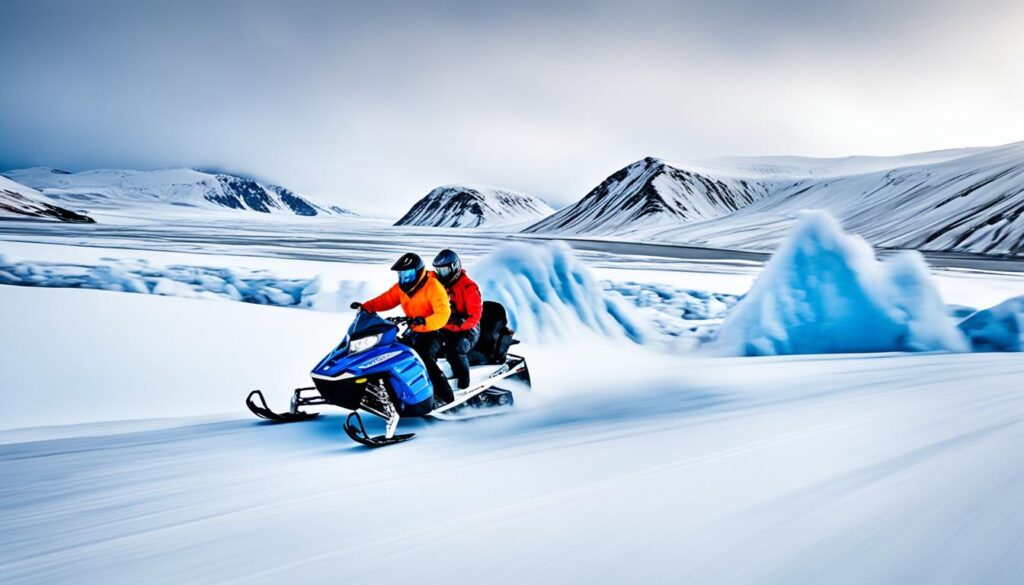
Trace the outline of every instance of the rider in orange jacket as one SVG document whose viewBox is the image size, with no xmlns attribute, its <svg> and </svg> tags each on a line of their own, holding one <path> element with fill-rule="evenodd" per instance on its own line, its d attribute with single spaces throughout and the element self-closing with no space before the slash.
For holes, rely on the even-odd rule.
<svg viewBox="0 0 1024 585">
<path fill-rule="evenodd" d="M 398 273 L 398 282 L 379 296 L 362 303 L 353 303 L 351 307 L 373 312 L 382 312 L 401 306 L 406 316 L 412 319 L 410 329 L 413 333 L 409 339 L 399 339 L 418 353 L 429 374 L 436 396 L 443 401 L 451 401 L 454 397 L 449 384 L 436 362 L 436 352 L 432 350 L 437 345 L 438 331 L 448 323 L 451 315 L 451 307 L 447 292 L 434 273 L 426 271 L 421 258 L 413 253 L 405 253 L 391 268 Z"/>
</svg>

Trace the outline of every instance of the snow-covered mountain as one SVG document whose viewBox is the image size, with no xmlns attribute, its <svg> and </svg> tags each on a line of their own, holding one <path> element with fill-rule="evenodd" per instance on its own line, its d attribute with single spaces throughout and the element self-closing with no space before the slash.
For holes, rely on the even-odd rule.
<svg viewBox="0 0 1024 585">
<path fill-rule="evenodd" d="M 538 198 L 526 194 L 490 187 L 463 185 L 446 185 L 434 189 L 412 207 L 395 225 L 406 225 L 444 227 L 491 227 L 535 221 L 554 212 L 552 208 Z"/>
<path fill-rule="evenodd" d="M 684 173 L 662 172 L 646 180 L 625 181 L 631 174 L 620 171 L 575 205 L 526 229 L 535 232 L 629 236 L 641 239 L 743 249 L 771 249 L 777 245 L 801 209 L 826 209 L 848 230 L 862 236 L 875 246 L 997 254 L 1024 254 L 1024 142 L 996 147 L 949 150 L 894 157 L 852 157 L 833 159 L 790 157 L 732 158 L 689 165 L 670 165 Z M 626 169 L 658 166 L 649 158 Z M 679 194 L 670 212 L 666 193 Z"/>
<path fill-rule="evenodd" d="M 222 208 L 306 216 L 321 215 L 354 215 L 343 208 L 321 206 L 283 187 L 262 184 L 254 180 L 222 173 L 213 174 L 189 169 L 175 169 L 151 171 L 119 170 L 96 170 L 73 173 L 42 167 L 35 167 L 4 172 L 11 179 L 33 187 L 53 199 L 71 206 L 88 210 L 112 210 L 154 205 L 170 205 L 187 208 Z"/>
<path fill-rule="evenodd" d="M 93 219 L 89 217 L 53 204 L 43 194 L 36 190 L 11 180 L 0 174 L 0 217 L 32 217 L 53 219 L 66 222 L 85 223 L 94 223 Z"/>
<path fill-rule="evenodd" d="M 770 192 L 770 187 L 756 178 L 749 179 L 710 174 L 695 168 L 672 164 L 653 157 L 649 157 L 629 165 L 610 176 L 578 202 L 527 228 L 527 232 L 555 232 L 563 234 L 610 234 L 623 235 L 637 232 L 653 226 L 697 221 L 727 214 L 764 197 Z"/>
</svg>

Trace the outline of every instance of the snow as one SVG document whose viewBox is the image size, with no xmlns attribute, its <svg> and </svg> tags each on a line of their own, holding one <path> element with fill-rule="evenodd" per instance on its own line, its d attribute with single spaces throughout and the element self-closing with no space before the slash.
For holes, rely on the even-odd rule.
<svg viewBox="0 0 1024 585">
<path fill-rule="evenodd" d="M 307 215 L 327 214 L 352 215 L 349 211 L 319 206 L 283 187 L 262 184 L 256 181 L 226 174 L 212 174 L 185 168 L 148 171 L 104 169 L 71 173 L 43 167 L 5 171 L 5 175 L 39 190 L 49 197 L 67 206 L 92 212 L 129 212 L 139 216 L 160 216 L 169 211 L 173 213 L 193 213 L 205 210 L 243 210 L 273 213 Z"/>
<path fill-rule="evenodd" d="M 286 279 L 261 271 L 249 272 L 237 269 L 174 265 L 166 266 L 152 266 L 145 260 L 101 260 L 97 265 L 84 265 L 22 262 L 9 264 L 0 255 L 0 284 L 64 288 L 87 288 L 167 296 L 221 298 L 260 304 L 283 306 L 298 306 L 324 309 L 345 304 L 338 296 L 360 291 L 366 288 L 363 283 L 340 282 L 336 287 L 326 288 L 319 277 L 304 279 Z"/>
<path fill-rule="evenodd" d="M 0 287 L 0 298 L 5 309 L 0 320 L 0 346 L 19 350 L 0 355 L 0 386 L 4 408 L 0 409 L 0 428 L 67 424 L 109 420 L 171 417 L 239 411 L 239 392 L 258 387 L 283 388 L 309 384 L 308 371 L 331 345 L 341 339 L 348 324 L 346 316 L 269 307 L 255 314 L 256 306 L 240 303 L 89 290 Z"/>
<path fill-rule="evenodd" d="M 485 299 L 501 302 L 508 313 L 510 325 L 525 341 L 548 341 L 570 338 L 585 330 L 613 337 L 625 337 L 638 342 L 644 340 L 644 327 L 628 306 L 608 294 L 584 265 L 577 261 L 569 247 L 560 241 L 547 244 L 534 245 L 522 243 L 507 244 L 473 266 L 472 273 Z"/>
<path fill-rule="evenodd" d="M 350 301 L 371 297 L 391 284 L 392 273 L 383 266 L 364 266 L 311 262 L 288 262 L 183 254 L 77 249 L 72 253 L 60 247 L 23 244 L 6 246 L 17 252 L 9 260 L 0 254 L 0 284 L 57 288 L 85 288 L 191 298 L 224 299 L 251 303 L 337 312 L 349 311 Z M 736 303 L 738 295 L 645 282 L 595 281 L 595 273 L 580 263 L 562 244 L 559 254 L 543 253 L 544 271 L 563 281 L 586 278 L 588 290 L 578 293 L 577 298 L 594 297 L 586 302 L 608 305 L 611 319 L 629 319 L 627 328 L 640 341 L 640 331 L 649 330 L 644 342 L 674 344 L 680 349 L 691 348 L 711 338 L 727 309 Z M 563 306 L 562 316 L 540 315 L 536 325 L 528 323 L 521 333 L 526 338 L 561 338 L 560 328 L 590 327 L 592 323 L 584 308 Z M 479 266 L 485 276 L 493 274 L 492 267 L 508 273 L 516 267 L 486 257 L 468 266 L 473 274 Z M 498 295 L 508 274 L 487 285 L 483 293 Z M 554 299 L 559 293 L 554 290 L 543 293 Z M 563 282 L 558 288 L 565 291 L 570 285 Z M 74 262 L 55 262 L 60 257 Z M 597 327 L 598 332 L 606 332 L 608 327 Z M 564 272 L 567 265 L 576 275 Z M 583 323 L 576 323 L 582 310 Z M 553 312 L 554 304 L 544 303 Z M 509 307 L 514 316 L 519 309 Z M 203 262 L 199 266 L 185 262 Z M 637 308 L 628 312 L 626 305 Z M 538 334 L 532 328 L 545 330 Z M 516 298 L 516 306 L 524 302 Z"/>
<path fill-rule="evenodd" d="M 1024 570 L 1019 527 L 1024 525 L 1024 424 L 1022 333 L 1024 278 L 1009 261 L 930 271 L 918 254 L 881 255 L 823 214 L 805 214 L 797 233 L 762 270 L 760 256 L 592 240 L 540 245 L 497 224 L 475 229 L 392 227 L 376 220 L 207 210 L 195 215 L 163 198 L 124 205 L 112 193 L 98 225 L 0 221 L 0 282 L 22 286 L 0 286 L 0 574 L 4 583 L 356 582 L 492 583 L 611 582 L 786 583 L 1020 583 Z M 346 306 L 390 286 L 392 260 L 410 249 L 428 258 L 446 246 L 458 250 L 486 296 L 507 304 L 530 368 L 534 392 L 517 395 L 514 413 L 455 424 L 403 419 L 416 440 L 373 452 L 354 444 L 340 430 L 345 413 L 331 408 L 313 422 L 275 427 L 256 420 L 241 405 L 249 390 L 261 387 L 273 408 L 286 409 L 292 388 L 309 385 L 308 369 L 342 337 L 352 315 Z M 695 215 L 726 213 L 733 220 L 771 203 L 729 197 L 768 188 L 751 178 L 766 175 L 791 183 L 878 186 L 877 174 L 897 170 L 894 181 L 950 179 L 948 196 L 1003 171 L 1014 177 L 1013 148 L 954 151 L 894 159 L 763 158 L 674 167 L 628 180 L 681 207 L 694 187 L 706 200 L 692 207 Z M 998 178 L 972 192 L 997 208 L 990 233 L 959 225 L 948 232 L 969 246 L 1016 233 L 995 194 L 1013 181 Z M 719 342 L 734 354 L 815 351 L 871 352 L 738 357 L 703 349 L 725 320 Z M 725 231 L 723 241 L 759 241 L 756 231 Z M 966 211 L 958 199 L 943 205 L 938 216 Z M 722 184 L 702 182 L 701 174 L 729 176 Z M 366 417 L 371 434 L 382 432 L 381 421 Z M 925 234 L 925 225 L 905 219 L 906 228 Z M 949 314 L 973 314 L 955 328 Z M 47 181 L 71 180 L 46 168 Z M 865 218 L 882 212 L 859 202 Z M 944 174 L 955 167 L 969 174 L 960 179 Z M 885 188 L 879 206 L 894 202 Z"/>
<path fill-rule="evenodd" d="M 661 343 L 667 347 L 679 350 L 693 349 L 714 339 L 717 329 L 728 310 L 738 302 L 740 296 L 731 294 L 695 289 L 680 288 L 660 283 L 601 281 L 601 285 L 610 295 L 617 296 L 635 307 L 640 319 L 648 324 L 648 329 L 661 335 L 660 341 L 655 335 L 649 335 L 645 343 L 652 344 Z"/>
<path fill-rule="evenodd" d="M 777 247 L 791 228 L 800 209 L 826 209 L 852 231 L 878 247 L 1016 255 L 1024 254 L 1024 222 L 1020 210 L 1024 197 L 1024 141 L 996 147 L 951 150 L 894 157 L 848 157 L 840 159 L 817 159 L 801 157 L 745 157 L 693 163 L 670 163 L 649 157 L 617 172 L 575 204 L 527 229 L 533 232 L 598 235 L 744 250 L 771 250 Z"/>
<path fill-rule="evenodd" d="M 710 182 L 693 170 L 649 157 L 620 169 L 591 191 L 578 202 L 528 227 L 523 231 L 536 233 L 628 235 L 641 233 L 667 224 L 671 225 L 721 216 L 760 199 L 768 194 L 768 188 L 765 184 L 740 178 L 720 176 Z"/>
<path fill-rule="evenodd" d="M 745 249 L 771 249 L 779 243 L 801 209 L 826 209 L 843 222 L 846 227 L 879 247 L 970 252 L 990 254 L 1021 254 L 1024 250 L 1024 224 L 1018 211 L 1024 196 L 1020 186 L 1024 171 L 1024 142 L 999 147 L 954 151 L 939 160 L 913 159 L 914 164 L 901 164 L 869 172 L 809 178 L 781 183 L 774 194 L 729 216 L 684 226 L 667 226 L 646 232 L 643 236 L 656 240 Z"/>
<path fill-rule="evenodd" d="M 6 242 L 3 247 L 9 254 L 0 256 L 0 283 L 26 286 L 84 288 L 197 298 L 213 298 L 344 313 L 352 300 L 367 298 L 390 286 L 394 275 L 386 268 L 391 257 L 381 256 L 383 262 L 365 264 L 291 260 L 234 256 L 61 246 Z M 705 268 L 699 264 L 687 271 L 646 270 L 581 266 L 577 260 L 575 269 L 588 272 L 588 278 L 596 278 L 604 296 L 633 307 L 628 317 L 634 332 L 644 331 L 644 342 L 686 352 L 713 339 L 723 318 L 749 288 L 754 276 L 742 277 L 742 266 L 721 267 L 711 263 Z M 934 278 L 945 296 L 982 306 L 995 302 L 1024 287 L 1024 280 L 1012 274 L 997 275 L 955 270 Z M 974 312 L 972 307 L 954 304 L 945 306 L 946 313 L 960 320 Z M 470 273 L 491 263 L 487 258 L 469 262 Z M 620 305 L 615 314 L 624 315 Z M 558 337 L 557 330 L 548 334 Z"/>
<path fill-rule="evenodd" d="M 634 344 L 605 343 L 595 333 L 567 344 L 525 345 L 540 405 L 510 415 L 457 424 L 405 422 L 419 437 L 400 446 L 370 452 L 344 438 L 339 410 L 306 424 L 266 425 L 240 411 L 245 391 L 259 385 L 279 409 L 291 388 L 308 383 L 307 368 L 344 333 L 344 317 L 255 305 L 82 290 L 0 287 L 0 304 L 20 310 L 0 313 L 2 345 L 20 352 L 0 354 L 2 425 L 62 425 L 0 431 L 0 504 L 6 529 L 0 532 L 0 565 L 5 583 L 358 582 L 488 583 L 655 582 L 752 583 L 977 582 L 1015 584 L 1024 569 L 1018 537 L 1024 519 L 1023 396 L 1011 382 L 1024 374 L 1020 354 L 932 354 L 742 358 L 688 357 L 655 352 Z"/>
<path fill-rule="evenodd" d="M 87 223 L 94 222 L 91 218 L 71 211 L 56 205 L 40 192 L 34 189 L 11 180 L 0 174 L 0 218 L 21 218 L 28 217 Z"/>
<path fill-rule="evenodd" d="M 662 343 L 664 337 L 706 339 L 759 275 L 759 264 L 727 259 L 698 261 L 569 250 L 565 245 L 512 244 L 488 232 L 466 237 L 437 229 L 393 228 L 352 220 L 339 223 L 277 217 L 256 222 L 188 221 L 108 227 L 17 223 L 0 237 L 1 271 L 45 286 L 0 286 L 0 515 L 0 573 L 5 583 L 355 582 L 500 583 L 687 581 L 709 583 L 1017 582 L 1024 569 L 1017 536 L 1024 519 L 1021 380 L 1024 370 L 1021 353 L 914 353 L 721 357 Z M 310 423 L 275 426 L 256 421 L 241 404 L 249 389 L 262 388 L 273 408 L 284 409 L 292 388 L 309 385 L 308 369 L 342 337 L 351 315 L 344 307 L 393 282 L 390 261 L 409 248 L 428 256 L 443 246 L 463 251 L 470 273 L 513 311 L 535 391 L 518 397 L 514 414 L 454 424 L 402 421 L 416 440 L 373 452 L 354 444 L 341 431 L 344 413 L 334 409 Z M 911 328 L 945 311 L 916 257 L 875 260 L 862 244 L 828 226 L 812 240 L 818 252 L 793 258 L 830 260 L 845 284 L 865 279 L 892 293 L 893 305 L 908 305 L 907 338 L 924 339 L 935 334 Z M 1023 289 L 1021 275 L 945 269 L 934 280 L 948 301 L 981 308 Z M 77 283 L 174 296 L 62 288 Z M 778 257 L 763 270 L 762 280 L 777 272 Z M 368 419 L 370 433 L 381 432 L 381 422 Z"/>
<path fill-rule="evenodd" d="M 718 333 L 717 346 L 739 355 L 757 355 L 905 351 L 967 351 L 967 345 L 930 281 L 927 266 L 917 252 L 905 252 L 883 261 L 877 260 L 871 247 L 861 238 L 844 233 L 833 217 L 822 211 L 805 211 L 791 234 L 768 263 L 749 292 L 726 317 Z"/>
<path fill-rule="evenodd" d="M 434 189 L 415 204 L 406 214 L 396 222 L 395 226 L 419 226 L 502 229 L 516 232 L 526 225 L 553 213 L 553 209 L 540 199 L 530 195 L 493 187 L 470 185 L 444 185 Z"/>
<path fill-rule="evenodd" d="M 993 307 L 974 313 L 960 323 L 959 327 L 968 338 L 974 351 L 1024 351 L 1024 296 L 1019 296 L 1005 301 Z"/>
</svg>

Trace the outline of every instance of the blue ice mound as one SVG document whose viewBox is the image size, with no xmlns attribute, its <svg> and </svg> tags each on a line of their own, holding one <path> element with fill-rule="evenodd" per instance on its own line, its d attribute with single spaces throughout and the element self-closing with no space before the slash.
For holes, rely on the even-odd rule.
<svg viewBox="0 0 1024 585">
<path fill-rule="evenodd" d="M 510 325 L 523 340 L 538 342 L 557 340 L 596 332 L 607 337 L 623 337 L 639 343 L 645 340 L 643 323 L 626 304 L 608 295 L 597 279 L 577 260 L 568 246 L 561 242 L 539 244 L 513 243 L 502 247 L 475 264 L 470 273 L 478 283 L 484 298 L 502 303 L 508 312 Z"/>
<path fill-rule="evenodd" d="M 919 253 L 908 251 L 879 262 L 870 245 L 858 236 L 846 234 L 834 218 L 824 211 L 803 211 L 792 233 L 771 258 L 749 292 L 726 316 L 715 343 L 729 353 L 748 356 L 761 355 L 911 351 L 968 351 L 967 341 L 950 317 L 930 279 L 928 267 Z"/>
<path fill-rule="evenodd" d="M 1007 300 L 993 307 L 976 312 L 965 319 L 957 326 L 967 336 L 974 351 L 986 352 L 991 351 L 1010 351 L 1019 352 L 1024 350 L 1024 296 L 1019 296 Z"/>
</svg>

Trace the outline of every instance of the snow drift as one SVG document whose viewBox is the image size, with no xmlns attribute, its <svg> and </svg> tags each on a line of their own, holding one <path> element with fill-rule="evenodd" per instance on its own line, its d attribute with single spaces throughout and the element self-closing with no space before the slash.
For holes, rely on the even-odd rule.
<svg viewBox="0 0 1024 585">
<path fill-rule="evenodd" d="M 1019 296 L 1007 300 L 991 308 L 979 311 L 971 315 L 959 324 L 959 329 L 967 336 L 974 351 L 1024 351 L 1024 296 Z"/>
<path fill-rule="evenodd" d="M 472 272 L 485 299 L 501 302 L 508 312 L 511 327 L 526 341 L 545 341 L 562 339 L 575 334 L 593 332 L 612 337 L 625 337 L 640 343 L 645 337 L 641 323 L 628 306 L 606 294 L 603 287 L 573 255 L 570 248 L 561 241 L 539 245 L 515 243 L 502 247 L 475 265 Z"/>
<path fill-rule="evenodd" d="M 927 266 L 918 252 L 904 252 L 885 261 L 877 260 L 870 245 L 862 238 L 844 233 L 835 219 L 825 211 L 803 211 L 792 233 L 767 264 L 749 292 L 726 317 L 719 331 L 716 345 L 737 354 L 758 355 L 896 351 L 967 351 L 966 340 L 947 313 L 938 293 L 931 283 Z"/>
</svg>

